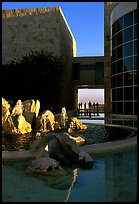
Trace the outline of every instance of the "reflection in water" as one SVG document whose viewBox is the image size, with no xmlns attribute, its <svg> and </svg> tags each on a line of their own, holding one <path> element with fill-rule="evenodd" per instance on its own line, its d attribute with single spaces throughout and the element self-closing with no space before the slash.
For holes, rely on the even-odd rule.
<svg viewBox="0 0 139 204">
<path fill-rule="evenodd" d="M 63 202 L 68 202 L 70 194 L 71 194 L 71 190 L 76 180 L 77 174 L 77 169 L 74 169 L 73 172 L 74 175 L 73 180 L 69 189 L 68 192 L 66 200 Z"/>
<path fill-rule="evenodd" d="M 132 202 L 136 201 L 137 195 L 137 149 L 133 149 L 117 153 L 108 153 L 104 155 L 93 157 L 94 164 L 92 169 L 84 169 L 78 168 L 74 170 L 70 169 L 67 177 L 58 176 L 57 180 L 53 178 L 48 178 L 48 176 L 38 176 L 40 175 L 33 176 L 27 173 L 27 169 L 28 165 L 27 161 L 17 162 L 3 163 L 2 172 L 2 201 L 5 202 L 56 202 L 123 202 Z"/>
</svg>

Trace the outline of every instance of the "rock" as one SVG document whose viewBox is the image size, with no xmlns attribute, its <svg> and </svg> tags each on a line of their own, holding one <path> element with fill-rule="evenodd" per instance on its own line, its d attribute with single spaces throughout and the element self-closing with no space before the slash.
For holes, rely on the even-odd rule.
<svg viewBox="0 0 139 204">
<path fill-rule="evenodd" d="M 3 97 L 2 100 L 2 126 L 3 124 L 7 119 L 10 114 L 10 105 Z"/>
<path fill-rule="evenodd" d="M 79 148 L 75 141 L 76 140 L 74 140 L 70 138 L 68 133 L 58 133 L 60 134 L 56 134 L 56 136 L 58 139 L 62 149 L 63 149 L 67 157 L 74 163 L 76 163 L 78 159 Z"/>
<path fill-rule="evenodd" d="M 46 173 L 50 172 L 48 173 L 58 170 L 60 170 L 59 173 L 63 173 L 62 169 L 57 161 L 49 157 L 40 157 L 42 158 L 38 158 L 34 160 L 33 159 L 29 167 L 31 171 L 36 172 L 42 173 Z"/>
<path fill-rule="evenodd" d="M 18 131 L 16 127 L 15 127 L 11 116 L 8 116 L 7 120 L 3 123 L 2 130 L 2 134 L 3 136 L 9 134 L 18 134 Z"/>
<path fill-rule="evenodd" d="M 23 105 L 21 101 L 22 100 L 18 100 L 15 106 L 12 111 L 11 116 L 14 116 L 19 115 L 23 113 Z"/>
<path fill-rule="evenodd" d="M 54 130 L 55 118 L 55 117 L 51 111 L 47 110 L 43 112 L 36 120 L 36 129 L 39 131 L 44 132 L 48 133 L 46 132 L 52 131 Z"/>
<path fill-rule="evenodd" d="M 85 144 L 86 141 L 85 138 L 84 138 L 80 136 L 75 136 L 77 137 L 71 136 L 69 137 L 74 140 L 75 140 L 75 141 L 77 145 L 81 145 Z"/>
<path fill-rule="evenodd" d="M 87 167 L 88 168 L 92 168 L 93 164 L 93 162 L 92 158 L 87 152 L 83 151 L 79 151 L 79 158 L 78 156 L 80 166 L 81 166 L 85 168 Z"/>
<path fill-rule="evenodd" d="M 33 100 L 27 100 L 22 102 L 23 106 L 23 116 L 25 117 L 26 121 L 30 123 L 32 125 L 34 121 L 35 121 L 38 116 L 40 108 L 40 104 L 39 100 L 36 100 L 36 103 L 35 100 L 31 99 Z"/>
<path fill-rule="evenodd" d="M 64 106 L 61 111 L 61 126 L 63 127 L 68 125 L 68 116 L 66 110 L 66 108 Z"/>
<path fill-rule="evenodd" d="M 25 117 L 21 114 L 22 115 L 17 115 L 12 117 L 13 122 L 15 127 L 16 127 L 17 131 L 17 134 L 21 134 L 30 133 L 32 131 L 31 124 L 26 121 Z"/>
<path fill-rule="evenodd" d="M 86 130 L 87 128 L 87 126 L 86 125 L 81 123 L 76 117 L 75 117 L 71 118 L 71 119 L 70 123 L 69 128 L 75 130 Z M 70 129 L 69 131 L 71 131 Z"/>
</svg>

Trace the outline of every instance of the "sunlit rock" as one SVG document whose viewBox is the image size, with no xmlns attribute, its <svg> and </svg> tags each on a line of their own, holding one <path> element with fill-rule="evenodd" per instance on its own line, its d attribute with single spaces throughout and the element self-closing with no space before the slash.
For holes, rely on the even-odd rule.
<svg viewBox="0 0 139 204">
<path fill-rule="evenodd" d="M 2 100 L 2 126 L 3 124 L 7 119 L 10 114 L 10 105 L 3 97 Z"/>
<path fill-rule="evenodd" d="M 23 105 L 21 100 L 18 100 L 12 111 L 11 116 L 20 115 L 23 113 Z"/>
<path fill-rule="evenodd" d="M 21 134 L 30 133 L 32 131 L 31 124 L 26 121 L 25 117 L 21 114 L 22 115 L 17 115 L 12 117 L 14 125 L 15 126 L 17 130 L 17 134 Z"/>
<path fill-rule="evenodd" d="M 35 101 L 36 100 L 27 100 L 22 102 L 23 106 L 23 115 L 27 121 L 28 122 L 32 125 L 34 121 L 35 121 L 38 116 L 40 108 L 40 103 L 37 99 L 35 103 Z"/>
<path fill-rule="evenodd" d="M 3 121 L 2 131 L 2 135 L 13 134 L 17 134 L 18 132 L 18 131 L 14 124 L 11 116 L 8 116 L 7 120 L 4 122 Z"/>
<path fill-rule="evenodd" d="M 55 121 L 55 117 L 51 111 L 47 110 L 43 112 L 36 120 L 36 129 L 39 131 L 44 132 L 48 133 L 47 132 L 55 130 L 54 129 Z"/>
<path fill-rule="evenodd" d="M 68 116 L 66 110 L 66 108 L 64 106 L 61 111 L 61 126 L 64 126 L 68 125 Z"/>
<path fill-rule="evenodd" d="M 75 117 L 71 118 L 71 119 L 69 127 L 71 129 L 68 131 L 77 130 L 86 130 L 87 128 L 87 126 L 86 125 L 81 123 L 76 117 Z"/>
</svg>

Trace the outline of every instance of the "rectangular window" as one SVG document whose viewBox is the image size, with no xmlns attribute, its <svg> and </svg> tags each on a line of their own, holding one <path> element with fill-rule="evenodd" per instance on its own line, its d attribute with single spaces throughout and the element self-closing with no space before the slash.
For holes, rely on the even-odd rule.
<svg viewBox="0 0 139 204">
<path fill-rule="evenodd" d="M 133 113 L 133 102 L 124 102 L 124 114 L 127 115 L 132 115 Z"/>
<path fill-rule="evenodd" d="M 116 87 L 117 83 L 116 82 L 117 77 L 116 76 L 112 76 L 112 87 Z"/>
<path fill-rule="evenodd" d="M 116 114 L 116 105 L 117 103 L 116 102 L 112 102 L 112 113 L 115 114 Z"/>
<path fill-rule="evenodd" d="M 118 74 L 117 77 L 117 87 L 119 87 L 123 86 L 123 74 Z"/>
<path fill-rule="evenodd" d="M 114 22 L 112 26 L 112 35 L 114 35 L 117 31 L 117 22 Z"/>
<path fill-rule="evenodd" d="M 134 43 L 134 55 L 138 54 L 137 53 L 137 40 L 135 40 Z"/>
<path fill-rule="evenodd" d="M 122 31 L 118 33 L 117 36 L 117 46 L 121 44 L 123 44 L 123 31 Z"/>
<path fill-rule="evenodd" d="M 123 46 L 119 46 L 118 48 L 117 46 L 117 60 L 121 58 L 123 58 Z"/>
<path fill-rule="evenodd" d="M 124 71 L 129 71 L 133 70 L 133 57 L 127 57 L 129 58 L 124 58 Z"/>
<path fill-rule="evenodd" d="M 117 73 L 123 72 L 123 60 L 119 60 L 116 62 L 117 66 Z"/>
<path fill-rule="evenodd" d="M 124 57 L 130 56 L 133 55 L 133 42 L 128 42 L 130 43 L 126 43 L 124 46 Z"/>
<path fill-rule="evenodd" d="M 117 114 L 123 114 L 123 103 L 121 102 L 117 102 Z"/>
<path fill-rule="evenodd" d="M 137 102 L 134 102 L 134 114 L 137 115 L 137 106 L 138 106 Z"/>
<path fill-rule="evenodd" d="M 117 32 L 121 30 L 122 28 L 123 30 L 123 16 L 121 17 L 117 20 Z"/>
<path fill-rule="evenodd" d="M 137 25 L 134 25 L 134 39 L 137 39 Z"/>
<path fill-rule="evenodd" d="M 132 25 L 133 25 L 133 11 L 129 13 L 127 13 L 124 17 L 124 28 L 129 26 Z"/>
<path fill-rule="evenodd" d="M 112 89 L 112 101 L 116 101 L 117 97 L 117 89 Z"/>
<path fill-rule="evenodd" d="M 112 71 L 111 70 L 112 75 L 117 73 L 116 68 L 116 63 L 112 63 L 111 67 L 113 68 L 111 69 Z"/>
<path fill-rule="evenodd" d="M 134 85 L 133 84 L 133 72 L 128 72 L 124 73 L 124 86 Z"/>
<path fill-rule="evenodd" d="M 137 22 L 137 10 L 138 9 L 134 10 L 134 24 L 138 23 Z"/>
<path fill-rule="evenodd" d="M 134 100 L 137 100 L 137 86 L 135 86 L 133 87 L 134 93 Z"/>
<path fill-rule="evenodd" d="M 134 85 L 137 85 L 137 71 L 135 71 L 133 72 L 134 76 Z"/>
<path fill-rule="evenodd" d="M 137 70 L 137 56 L 134 56 L 134 70 Z"/>
<path fill-rule="evenodd" d="M 119 101 L 123 100 L 123 88 L 117 88 L 117 101 Z"/>
<path fill-rule="evenodd" d="M 124 87 L 124 100 L 133 100 L 133 87 Z"/>
<path fill-rule="evenodd" d="M 124 42 L 127 42 L 133 40 L 133 27 L 134 26 L 130 27 L 124 30 Z"/>
</svg>

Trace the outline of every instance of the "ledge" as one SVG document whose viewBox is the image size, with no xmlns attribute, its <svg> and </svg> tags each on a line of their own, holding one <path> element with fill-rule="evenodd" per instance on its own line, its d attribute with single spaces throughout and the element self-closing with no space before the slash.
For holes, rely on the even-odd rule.
<svg viewBox="0 0 139 204">
<path fill-rule="evenodd" d="M 119 152 L 125 150 L 131 149 L 135 147 L 137 147 L 137 137 L 132 137 L 122 140 L 114 141 L 103 143 L 94 144 L 88 145 L 80 146 L 80 149 L 85 151 L 92 155 L 98 155 L 111 152 Z M 33 155 L 31 154 L 31 150 L 25 150 L 21 151 L 12 151 L 2 152 L 2 160 L 18 160 L 29 159 L 33 158 Z"/>
</svg>

